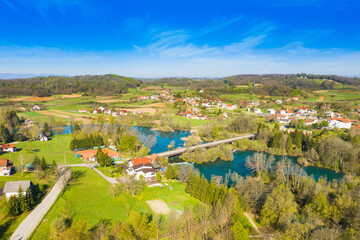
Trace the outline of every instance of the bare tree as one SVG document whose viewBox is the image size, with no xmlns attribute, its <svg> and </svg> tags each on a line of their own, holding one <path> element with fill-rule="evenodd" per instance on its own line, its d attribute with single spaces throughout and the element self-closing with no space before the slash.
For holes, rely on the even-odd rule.
<svg viewBox="0 0 360 240">
<path fill-rule="evenodd" d="M 274 158 L 271 154 L 267 159 L 266 156 L 264 153 L 257 152 L 252 155 L 254 156 L 248 156 L 246 159 L 246 167 L 250 169 L 254 172 L 256 176 L 260 176 L 260 172 L 261 170 L 265 170 L 270 169 L 274 160 Z"/>
</svg>

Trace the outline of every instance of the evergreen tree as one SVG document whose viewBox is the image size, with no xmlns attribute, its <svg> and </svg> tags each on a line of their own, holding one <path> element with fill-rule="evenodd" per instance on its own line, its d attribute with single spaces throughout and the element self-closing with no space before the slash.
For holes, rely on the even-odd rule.
<svg viewBox="0 0 360 240">
<path fill-rule="evenodd" d="M 43 133 L 44 131 L 45 135 L 50 136 L 51 134 L 51 132 L 49 126 L 47 122 L 45 122 L 43 128 Z"/>
<path fill-rule="evenodd" d="M 36 155 L 35 156 L 32 164 L 35 170 L 40 170 L 41 168 L 41 162 L 40 158 Z"/>
<path fill-rule="evenodd" d="M 18 216 L 20 213 L 20 209 L 17 197 L 15 196 L 10 196 L 10 197 L 7 201 L 6 205 L 7 215 L 10 216 Z"/>
<path fill-rule="evenodd" d="M 196 198 L 199 199 L 200 199 L 199 189 L 201 188 L 201 184 L 200 186 L 201 181 L 199 173 L 197 173 L 194 178 L 193 180 L 193 184 L 192 193 L 191 195 Z"/>
<path fill-rule="evenodd" d="M 185 190 L 185 191 L 191 195 L 192 195 L 193 189 L 194 173 L 193 175 L 192 169 L 189 175 Z"/>
<path fill-rule="evenodd" d="M 5 143 L 10 142 L 12 137 L 9 131 L 5 126 L 6 125 L 1 124 L 0 127 L 0 142 L 1 142 Z"/>
<path fill-rule="evenodd" d="M 24 193 L 21 188 L 22 187 L 19 187 L 17 200 L 18 200 L 19 205 L 21 214 L 22 212 L 26 212 L 30 210 L 29 202 L 28 201 L 26 198 L 26 192 L 24 196 Z"/>
<path fill-rule="evenodd" d="M 286 151 L 289 152 L 292 150 L 293 150 L 293 144 L 291 136 L 288 136 L 286 144 Z"/>
<path fill-rule="evenodd" d="M 48 166 L 48 164 L 45 159 L 44 157 L 43 157 L 40 164 L 40 168 L 42 171 L 46 171 Z"/>
<path fill-rule="evenodd" d="M 214 181 L 212 177 L 211 180 L 208 186 L 207 190 L 207 194 L 206 203 L 211 204 L 213 204 L 215 200 L 214 197 L 215 192 L 216 190 L 216 186 Z"/>
<path fill-rule="evenodd" d="M 54 159 L 50 167 L 50 173 L 54 175 L 55 173 L 56 175 L 58 168 L 57 170 L 57 165 Z"/>
<path fill-rule="evenodd" d="M 169 164 L 166 171 L 165 177 L 168 179 L 173 179 L 174 177 L 174 170 L 172 166 L 172 165 Z"/>
<path fill-rule="evenodd" d="M 75 133 L 79 131 L 81 131 L 81 129 L 78 123 L 77 122 L 74 124 L 73 133 Z"/>
</svg>

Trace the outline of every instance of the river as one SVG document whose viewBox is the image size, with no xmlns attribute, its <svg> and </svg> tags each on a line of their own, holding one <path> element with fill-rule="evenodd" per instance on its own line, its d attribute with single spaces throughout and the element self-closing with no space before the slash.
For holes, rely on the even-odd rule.
<svg viewBox="0 0 360 240">
<path fill-rule="evenodd" d="M 255 152 L 249 151 L 244 151 L 240 152 L 236 151 L 238 152 L 234 152 L 234 161 L 224 161 L 218 160 L 214 162 L 205 163 L 201 164 L 193 164 L 209 181 L 212 175 L 218 175 L 224 177 L 229 171 L 236 172 L 240 175 L 244 177 L 254 174 L 250 170 L 245 167 L 246 158 Z M 178 130 L 171 132 L 165 132 L 156 130 L 154 131 L 149 127 L 144 127 L 134 126 L 131 130 L 136 130 L 143 134 L 147 136 L 151 134 L 155 135 L 157 139 L 156 145 L 151 149 L 150 153 L 158 153 L 168 151 L 168 146 L 174 139 L 175 143 L 175 148 L 183 146 L 184 142 L 180 138 L 190 136 L 192 134 L 188 131 L 182 131 Z M 328 169 L 315 167 L 316 166 L 303 166 L 299 165 L 304 169 L 306 173 L 310 176 L 312 175 L 315 180 L 318 180 L 320 177 L 324 177 L 328 180 L 341 179 L 344 175 L 333 171 Z M 68 134 L 72 133 L 73 126 L 65 126 L 63 131 L 59 134 Z M 293 164 L 297 164 L 295 157 L 287 157 L 293 161 Z M 275 161 L 279 160 L 283 157 L 279 156 L 275 156 Z M 179 160 L 176 157 L 171 160 Z"/>
</svg>

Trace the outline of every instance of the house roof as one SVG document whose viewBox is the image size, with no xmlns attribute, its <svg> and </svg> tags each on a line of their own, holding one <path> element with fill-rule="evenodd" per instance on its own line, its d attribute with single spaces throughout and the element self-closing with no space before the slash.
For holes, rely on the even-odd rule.
<svg viewBox="0 0 360 240">
<path fill-rule="evenodd" d="M 150 161 L 154 161 L 160 156 L 158 155 L 154 153 L 155 154 L 153 154 L 149 157 Z"/>
<path fill-rule="evenodd" d="M 288 110 L 285 112 L 289 113 L 293 113 L 293 111 L 292 110 Z"/>
<path fill-rule="evenodd" d="M 339 118 L 330 118 L 329 121 L 339 121 L 345 123 L 349 123 L 353 122 L 353 121 L 349 119 Z"/>
<path fill-rule="evenodd" d="M 157 171 L 153 168 L 144 168 L 139 170 L 136 172 L 141 172 L 146 173 L 151 172 L 155 172 Z"/>
<path fill-rule="evenodd" d="M 310 123 L 311 123 L 317 120 L 315 119 L 307 119 L 303 122 Z"/>
<path fill-rule="evenodd" d="M 14 144 L 2 144 L 1 146 L 0 144 L 0 148 L 14 148 L 15 147 Z"/>
<path fill-rule="evenodd" d="M 131 159 L 132 164 L 135 166 L 141 164 L 151 164 L 151 163 L 148 157 L 143 157 L 141 158 L 135 158 Z"/>
<path fill-rule="evenodd" d="M 0 167 L 7 167 L 8 169 L 12 167 L 13 164 L 12 161 L 11 161 L 7 159 L 0 159 Z"/>
<path fill-rule="evenodd" d="M 84 150 L 75 152 L 75 154 L 80 154 L 81 156 L 81 158 L 86 159 L 92 158 L 96 155 L 97 149 L 87 149 L 89 150 Z M 123 155 L 117 152 L 107 148 L 103 148 L 102 151 L 108 155 L 110 157 L 114 157 L 121 156 Z"/>
<path fill-rule="evenodd" d="M 278 114 L 277 117 L 286 117 L 286 115 L 280 114 Z"/>
<path fill-rule="evenodd" d="M 22 181 L 10 182 L 6 182 L 3 193 L 11 193 L 18 192 L 20 186 L 23 192 L 26 192 L 29 187 L 30 189 L 31 183 L 31 181 L 27 180 L 29 181 Z"/>
</svg>

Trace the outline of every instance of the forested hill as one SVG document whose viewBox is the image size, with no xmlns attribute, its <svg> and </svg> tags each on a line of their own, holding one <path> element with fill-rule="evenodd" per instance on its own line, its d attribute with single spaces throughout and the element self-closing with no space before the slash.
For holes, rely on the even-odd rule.
<svg viewBox="0 0 360 240">
<path fill-rule="evenodd" d="M 60 94 L 68 94 L 82 92 L 93 95 L 107 95 L 125 93 L 131 88 L 139 86 L 142 81 L 131 78 L 110 74 L 106 75 L 86 75 L 70 77 L 60 76 L 38 77 L 23 79 L 0 80 L 0 96 L 40 96 L 38 97 Z"/>
<path fill-rule="evenodd" d="M 360 87 L 360 77 L 346 77 L 334 75 L 318 75 L 302 73 L 300 74 L 279 74 L 247 75 L 236 75 L 223 78 L 222 80 L 227 80 L 232 82 L 237 85 L 245 85 L 249 83 L 253 83 L 272 84 L 280 83 L 284 85 L 289 86 L 293 88 L 300 87 L 304 88 L 321 89 L 331 89 L 335 87 L 336 83 L 345 84 Z"/>
</svg>

